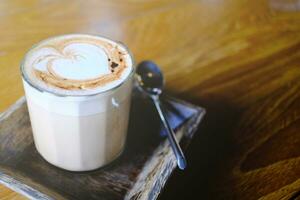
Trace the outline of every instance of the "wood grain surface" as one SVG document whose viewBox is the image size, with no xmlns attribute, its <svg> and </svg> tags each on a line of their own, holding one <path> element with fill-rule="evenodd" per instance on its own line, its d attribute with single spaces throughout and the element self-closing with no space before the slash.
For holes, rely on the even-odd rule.
<svg viewBox="0 0 300 200">
<path fill-rule="evenodd" d="M 99 34 L 122 41 L 128 45 L 138 62 L 144 59 L 155 60 L 162 68 L 166 76 L 168 92 L 206 107 L 208 111 L 205 123 L 200 129 L 201 135 L 196 138 L 190 160 L 191 164 L 196 163 L 184 174 L 186 178 L 197 177 L 198 186 L 191 186 L 189 197 L 195 192 L 200 192 L 204 199 L 283 199 L 296 198 L 300 190 L 300 102 L 300 0 L 203 0 L 199 1 L 179 0 L 148 0 L 140 1 L 134 0 L 92 1 L 31 1 L 3 0 L 0 5 L 0 39 L 0 111 L 3 111 L 23 94 L 19 72 L 19 63 L 26 50 L 33 44 L 42 39 L 54 35 L 75 32 Z M 179 192 L 185 187 L 178 183 L 173 185 L 171 180 L 169 191 L 176 187 Z M 170 197 L 162 194 L 162 198 Z M 7 192 L 7 198 L 12 194 Z"/>
</svg>

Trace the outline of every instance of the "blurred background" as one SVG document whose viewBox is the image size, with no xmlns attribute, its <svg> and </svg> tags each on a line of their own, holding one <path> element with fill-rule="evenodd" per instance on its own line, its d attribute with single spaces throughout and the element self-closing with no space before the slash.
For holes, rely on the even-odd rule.
<svg viewBox="0 0 300 200">
<path fill-rule="evenodd" d="M 300 106 L 299 102 L 300 72 L 300 0 L 294 0 L 130 0 L 74 0 L 1 0 L 0 5 L 0 113 L 24 95 L 19 72 L 19 64 L 26 51 L 35 43 L 50 36 L 69 33 L 83 33 L 98 34 L 126 43 L 133 54 L 137 63 L 145 59 L 155 61 L 162 69 L 166 77 L 166 89 L 168 93 L 206 108 L 208 113 L 186 152 L 189 165 L 186 171 L 177 171 L 172 175 L 159 198 L 163 200 L 176 199 L 281 199 L 297 198 L 300 190 L 300 141 L 299 130 Z M 22 198 L 0 185 L 0 195 L 3 199 Z"/>
</svg>

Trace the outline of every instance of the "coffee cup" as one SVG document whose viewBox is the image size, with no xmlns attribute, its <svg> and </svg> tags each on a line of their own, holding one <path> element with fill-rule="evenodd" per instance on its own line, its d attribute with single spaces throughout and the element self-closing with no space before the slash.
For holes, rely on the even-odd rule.
<svg viewBox="0 0 300 200">
<path fill-rule="evenodd" d="M 133 59 L 131 54 L 126 46 L 118 42 L 103 37 L 83 34 L 70 34 L 50 38 L 42 41 L 32 47 L 25 56 L 21 65 L 21 70 L 23 82 L 32 129 L 35 146 L 40 155 L 48 162 L 58 167 L 72 171 L 87 171 L 99 168 L 113 161 L 121 154 L 125 144 L 127 132 L 134 67 Z"/>
</svg>

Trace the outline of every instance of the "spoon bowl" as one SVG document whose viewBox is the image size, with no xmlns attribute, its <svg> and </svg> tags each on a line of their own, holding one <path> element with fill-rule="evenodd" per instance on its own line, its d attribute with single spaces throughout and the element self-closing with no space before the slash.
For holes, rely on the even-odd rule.
<svg viewBox="0 0 300 200">
<path fill-rule="evenodd" d="M 150 61 L 142 61 L 138 66 L 136 72 L 138 76 L 137 81 L 138 79 L 139 86 L 146 92 L 153 95 L 159 95 L 162 91 L 164 84 L 164 80 L 163 75 L 159 67 L 154 63 Z"/>
</svg>

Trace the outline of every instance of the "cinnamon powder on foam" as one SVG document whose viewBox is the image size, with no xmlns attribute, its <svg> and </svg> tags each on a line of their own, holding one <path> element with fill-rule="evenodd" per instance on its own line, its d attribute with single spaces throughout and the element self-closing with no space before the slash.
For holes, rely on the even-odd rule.
<svg viewBox="0 0 300 200">
<path fill-rule="evenodd" d="M 51 62 L 48 63 L 47 67 L 48 71 L 46 72 L 38 70 L 33 67 L 33 72 L 36 77 L 48 85 L 56 87 L 67 90 L 71 90 L 92 89 L 97 87 L 102 86 L 113 81 L 120 79 L 121 75 L 128 65 L 126 62 L 125 56 L 129 54 L 119 49 L 117 45 L 114 45 L 106 41 L 92 38 L 83 38 L 77 37 L 79 38 L 73 38 L 65 39 L 62 41 L 53 41 L 52 44 L 46 44 L 37 48 L 53 48 L 63 56 L 67 58 L 71 55 L 64 55 L 63 51 L 66 46 L 73 43 L 81 43 L 90 44 L 102 47 L 107 55 L 110 69 L 112 74 L 102 75 L 93 79 L 80 80 L 76 80 L 68 79 L 61 77 L 51 70 Z M 43 60 L 43 57 L 39 57 L 39 60 Z M 39 62 L 36 59 L 33 63 Z M 98 67 L 103 67 L 102 65 Z M 47 55 L 43 56 L 46 57 Z"/>
</svg>

